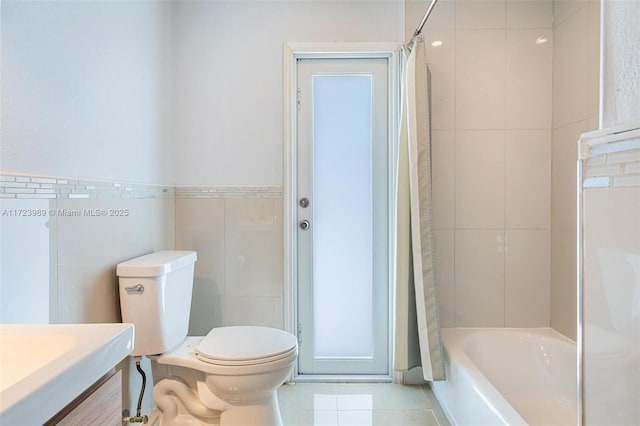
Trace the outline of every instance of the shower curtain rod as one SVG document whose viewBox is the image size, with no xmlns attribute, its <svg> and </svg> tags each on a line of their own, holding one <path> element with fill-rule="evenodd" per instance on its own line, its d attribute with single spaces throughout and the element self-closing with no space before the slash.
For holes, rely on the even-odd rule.
<svg viewBox="0 0 640 426">
<path fill-rule="evenodd" d="M 419 25 L 414 32 L 412 37 L 407 47 L 408 51 L 411 52 L 415 43 L 417 39 L 421 33 L 425 24 L 433 9 L 438 0 L 432 0 L 423 17 Z"/>
</svg>

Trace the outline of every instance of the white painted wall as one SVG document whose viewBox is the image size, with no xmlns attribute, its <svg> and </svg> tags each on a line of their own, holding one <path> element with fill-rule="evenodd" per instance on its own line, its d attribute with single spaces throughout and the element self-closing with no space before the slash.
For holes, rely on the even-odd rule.
<svg viewBox="0 0 640 426">
<path fill-rule="evenodd" d="M 288 42 L 334 41 L 349 42 L 382 41 L 401 41 L 403 30 L 402 0 L 325 2 L 326 1 L 221 1 L 201 2 L 183 1 L 175 3 L 176 129 L 175 143 L 176 181 L 177 185 L 268 185 L 281 186 L 283 178 L 283 43 Z"/>
<path fill-rule="evenodd" d="M 601 128 L 606 128 L 640 120 L 640 2 L 633 0 L 604 0 L 602 25 L 608 37 L 603 37 L 603 62 L 602 89 L 603 93 L 602 108 L 602 119 Z"/>
<path fill-rule="evenodd" d="M 3 1 L 2 16 L 2 146 L 0 162 L 2 171 L 151 183 L 171 183 L 171 157 L 168 150 L 171 142 L 173 122 L 171 40 L 171 3 L 159 1 Z"/>
</svg>

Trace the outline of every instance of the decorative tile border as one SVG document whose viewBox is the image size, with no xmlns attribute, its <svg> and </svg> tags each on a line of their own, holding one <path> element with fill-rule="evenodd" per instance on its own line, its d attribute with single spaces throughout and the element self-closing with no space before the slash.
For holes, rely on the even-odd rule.
<svg viewBox="0 0 640 426">
<path fill-rule="evenodd" d="M 80 198 L 221 198 L 281 198 L 283 194 L 282 187 L 267 186 L 263 187 L 241 187 L 173 186 L 76 179 L 71 178 L 44 176 L 9 174 L 0 174 L 0 199 L 57 199 Z"/>
<path fill-rule="evenodd" d="M 29 175 L 0 174 L 0 198 L 7 199 L 58 199 L 81 198 L 169 198 L 174 196 L 174 188 L 170 186 L 90 180 L 55 177 L 48 177 Z"/>
<path fill-rule="evenodd" d="M 179 186 L 175 188 L 175 194 L 176 198 L 279 198 L 283 197 L 283 192 L 282 187 L 265 186 L 263 187 L 216 187 L 194 186 Z"/>
<path fill-rule="evenodd" d="M 583 164 L 583 188 L 599 188 L 632 187 L 640 186 L 640 123 L 634 123 L 630 126 L 620 127 L 587 133 L 582 136 L 579 142 L 579 158 Z"/>
</svg>

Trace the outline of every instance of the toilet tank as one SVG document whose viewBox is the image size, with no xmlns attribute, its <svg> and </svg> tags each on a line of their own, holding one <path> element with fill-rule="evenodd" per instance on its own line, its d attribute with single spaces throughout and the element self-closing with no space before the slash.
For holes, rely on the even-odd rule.
<svg viewBox="0 0 640 426">
<path fill-rule="evenodd" d="M 187 335 L 190 312 L 195 262 L 198 255 L 193 251 L 160 251 L 126 261 L 117 265 L 116 273 L 119 278 L 119 289 L 121 313 L 123 322 L 135 324 L 135 343 L 132 356 L 162 354 L 180 344 Z"/>
</svg>

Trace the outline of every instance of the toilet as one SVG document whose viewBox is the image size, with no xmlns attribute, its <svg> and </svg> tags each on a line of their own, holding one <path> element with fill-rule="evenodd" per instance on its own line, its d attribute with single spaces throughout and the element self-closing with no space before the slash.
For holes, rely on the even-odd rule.
<svg viewBox="0 0 640 426">
<path fill-rule="evenodd" d="M 294 335 L 278 329 L 254 326 L 234 326 L 214 328 L 205 336 L 193 337 L 187 335 L 189 321 L 195 261 L 198 255 L 193 251 L 161 251 L 133 259 L 117 265 L 121 311 L 123 322 L 135 324 L 135 345 L 131 356 L 146 356 L 151 359 L 154 385 L 153 397 L 160 414 L 160 425 L 278 426 L 282 424 L 277 398 L 276 390 L 290 374 L 298 354 L 297 340 Z"/>
</svg>

